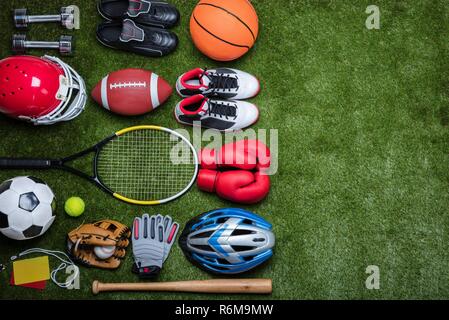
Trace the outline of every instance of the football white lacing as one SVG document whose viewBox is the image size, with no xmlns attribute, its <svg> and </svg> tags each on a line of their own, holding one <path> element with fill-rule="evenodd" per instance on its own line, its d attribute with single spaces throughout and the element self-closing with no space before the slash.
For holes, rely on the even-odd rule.
<svg viewBox="0 0 449 320">
<path fill-rule="evenodd" d="M 114 89 L 133 88 L 144 88 L 148 85 L 147 84 L 146 82 L 125 82 L 123 83 L 114 83 L 110 84 L 110 88 L 111 90 Z"/>
</svg>

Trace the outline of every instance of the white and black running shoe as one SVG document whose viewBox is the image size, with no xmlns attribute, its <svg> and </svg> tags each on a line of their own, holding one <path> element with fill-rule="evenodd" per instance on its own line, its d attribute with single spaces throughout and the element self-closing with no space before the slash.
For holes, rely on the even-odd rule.
<svg viewBox="0 0 449 320">
<path fill-rule="evenodd" d="M 178 78 L 176 85 L 177 92 L 182 97 L 186 97 L 198 94 L 202 94 L 206 96 L 212 96 L 227 99 L 234 99 L 239 100 L 251 98 L 257 95 L 260 90 L 260 84 L 257 78 L 243 71 L 228 68 L 206 69 L 197 68 L 185 73 Z"/>
<path fill-rule="evenodd" d="M 221 131 L 231 131 L 243 129 L 257 122 L 259 115 L 259 111 L 256 105 L 244 101 L 228 100 L 217 100 L 213 98 L 208 98 L 200 94 L 184 99 L 177 104 L 174 112 L 176 120 L 180 123 L 188 125 L 199 125 L 204 128 L 215 129 Z"/>
</svg>

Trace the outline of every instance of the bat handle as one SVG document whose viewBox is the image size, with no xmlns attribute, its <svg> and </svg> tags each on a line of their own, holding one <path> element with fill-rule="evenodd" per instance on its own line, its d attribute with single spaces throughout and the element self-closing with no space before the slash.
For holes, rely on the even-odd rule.
<svg viewBox="0 0 449 320">
<path fill-rule="evenodd" d="M 102 283 L 96 280 L 92 283 L 92 290 L 93 294 L 97 294 L 101 292 L 110 291 L 163 291 L 182 292 L 205 293 L 229 293 L 252 294 L 268 294 L 272 292 L 272 279 L 213 279 L 211 280 L 179 281 L 171 282 L 137 283 Z"/>
</svg>

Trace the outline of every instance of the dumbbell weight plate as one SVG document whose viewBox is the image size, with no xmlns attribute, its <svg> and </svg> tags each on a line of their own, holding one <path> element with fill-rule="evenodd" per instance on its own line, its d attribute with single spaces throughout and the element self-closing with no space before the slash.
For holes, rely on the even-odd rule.
<svg viewBox="0 0 449 320">
<path fill-rule="evenodd" d="M 62 7 L 61 10 L 60 14 L 61 16 L 61 25 L 66 28 L 69 29 L 73 28 L 74 24 L 74 19 L 75 19 L 74 15 L 74 11 L 73 8 L 67 7 Z"/>
<path fill-rule="evenodd" d="M 70 36 L 64 35 L 60 37 L 59 46 L 59 51 L 61 55 L 72 55 L 74 51 L 75 47 L 74 39 L 73 36 Z"/>
<path fill-rule="evenodd" d="M 14 54 L 24 54 L 26 51 L 25 43 L 26 41 L 26 35 L 22 34 L 14 34 L 12 40 L 12 50 Z"/>
<path fill-rule="evenodd" d="M 27 10 L 28 9 L 22 8 L 20 9 L 15 9 L 14 12 L 14 21 L 15 27 L 21 29 L 25 29 L 28 27 Z"/>
</svg>

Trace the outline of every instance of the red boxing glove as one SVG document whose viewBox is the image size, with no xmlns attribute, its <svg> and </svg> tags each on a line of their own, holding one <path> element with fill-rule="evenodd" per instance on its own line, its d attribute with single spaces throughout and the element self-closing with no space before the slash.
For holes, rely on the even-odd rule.
<svg viewBox="0 0 449 320">
<path fill-rule="evenodd" d="M 237 170 L 222 172 L 215 171 L 215 170 L 202 169 L 199 171 L 197 183 L 199 188 L 204 191 L 210 192 L 214 192 L 219 196 L 224 199 L 239 203 L 248 204 L 258 203 L 268 195 L 270 188 L 270 179 L 268 175 L 261 174 L 260 172 L 253 172 L 241 170 Z"/>
<path fill-rule="evenodd" d="M 245 140 L 247 139 L 223 145 L 218 151 L 214 149 L 203 148 L 200 153 L 200 162 L 201 168 L 215 170 L 221 168 L 235 168 L 243 170 L 253 170 L 264 171 L 270 167 L 270 150 L 266 145 L 258 140 Z"/>
</svg>

